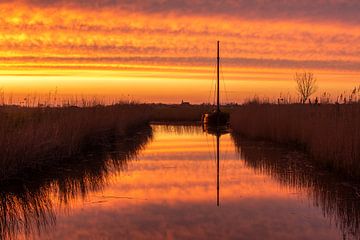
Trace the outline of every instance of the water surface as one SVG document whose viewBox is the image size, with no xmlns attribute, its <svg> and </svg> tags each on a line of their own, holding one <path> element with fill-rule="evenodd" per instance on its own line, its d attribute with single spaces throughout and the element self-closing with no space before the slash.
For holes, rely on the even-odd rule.
<svg viewBox="0 0 360 240">
<path fill-rule="evenodd" d="M 127 146 L 116 146 L 95 157 L 91 154 L 77 166 L 61 167 L 63 173 L 56 177 L 48 177 L 47 180 L 13 192 L 9 190 L 2 193 L 1 214 L 1 229 L 3 238 L 68 239 L 321 239 L 359 239 L 360 200 L 357 185 L 341 180 L 337 177 L 312 165 L 304 154 L 270 144 L 245 140 L 232 134 L 225 134 L 220 137 L 220 162 L 216 158 L 216 136 L 202 132 L 201 126 L 186 126 L 152 125 L 152 132 L 138 133 L 147 136 L 135 142 L 129 140 Z"/>
</svg>

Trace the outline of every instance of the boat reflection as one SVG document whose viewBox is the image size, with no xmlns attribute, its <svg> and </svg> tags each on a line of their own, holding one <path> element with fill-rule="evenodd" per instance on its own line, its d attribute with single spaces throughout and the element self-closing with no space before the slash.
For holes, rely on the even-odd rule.
<svg viewBox="0 0 360 240">
<path fill-rule="evenodd" d="M 163 238 L 184 239 L 192 238 L 201 239 L 294 239 L 338 239 L 343 232 L 343 239 L 359 239 L 360 205 L 359 186 L 312 165 L 304 154 L 263 142 L 248 141 L 231 133 L 224 129 L 202 129 L 200 125 L 175 126 L 171 125 L 154 125 L 139 132 L 138 137 L 119 140 L 115 138 L 112 143 L 52 169 L 46 169 L 36 178 L 23 180 L 0 186 L 0 221 L 1 239 L 69 239 L 73 238 L 92 239 L 132 239 Z M 140 161 L 129 161 L 134 158 Z"/>
<path fill-rule="evenodd" d="M 324 216 L 336 225 L 341 231 L 343 235 L 343 239 L 360 239 L 360 188 L 358 183 L 347 180 L 313 165 L 304 154 L 274 145 L 275 144 L 247 140 L 239 136 L 231 134 L 241 158 L 245 160 L 245 165 L 255 170 L 255 172 L 268 175 L 277 181 L 283 186 L 300 190 L 306 193 L 313 203 L 314 207 L 319 207 L 322 211 Z"/>
<path fill-rule="evenodd" d="M 149 126 L 138 130 L 136 134 L 121 140 L 116 137 L 112 136 L 108 144 L 98 147 L 92 151 L 82 154 L 75 159 L 70 159 L 65 163 L 45 169 L 39 173 L 33 174 L 29 174 L 37 177 L 27 177 L 24 179 L 12 180 L 8 182 L 3 182 L 0 187 L 0 239 L 6 239 L 35 238 L 53 227 L 56 223 L 56 207 L 70 207 L 72 202 L 80 197 L 85 198 L 91 192 L 102 190 L 107 184 L 107 180 L 111 174 L 115 174 L 124 170 L 131 159 L 135 158 L 141 149 L 143 149 L 152 137 L 152 130 Z"/>
</svg>

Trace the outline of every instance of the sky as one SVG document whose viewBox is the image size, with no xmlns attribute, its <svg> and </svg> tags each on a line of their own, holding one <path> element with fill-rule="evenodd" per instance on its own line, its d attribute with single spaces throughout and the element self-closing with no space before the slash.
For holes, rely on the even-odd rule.
<svg viewBox="0 0 360 240">
<path fill-rule="evenodd" d="M 239 102 L 254 96 L 274 98 L 289 94 L 296 98 L 294 76 L 296 72 L 311 71 L 318 80 L 318 95 L 326 91 L 335 96 L 360 85 L 360 2 L 356 0 L 281 0 L 277 1 L 263 0 L 225 0 L 221 1 L 191 0 L 100 0 L 90 1 L 32 0 L 8 1 L 0 1 L 0 89 L 8 96 L 40 95 L 57 94 L 69 97 L 79 96 L 96 96 L 100 98 L 131 100 L 143 102 L 155 102 L 176 103 L 182 100 L 198 103 L 213 101 L 216 60 L 216 41 L 220 40 L 222 102 Z"/>
</svg>

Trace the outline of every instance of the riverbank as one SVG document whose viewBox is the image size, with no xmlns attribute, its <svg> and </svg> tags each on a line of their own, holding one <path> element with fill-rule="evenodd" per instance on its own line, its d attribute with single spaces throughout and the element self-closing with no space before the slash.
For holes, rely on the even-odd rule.
<svg viewBox="0 0 360 240">
<path fill-rule="evenodd" d="M 176 122 L 180 123 L 189 122 L 200 122 L 202 114 L 209 111 L 212 107 L 205 104 L 200 105 L 158 104 L 130 104 L 124 103 L 107 106 L 94 104 L 80 107 L 74 106 L 50 107 L 31 107 L 9 106 L 0 106 L 0 150 L 0 182 L 11 179 L 22 179 L 43 169 L 71 158 L 89 150 L 93 150 L 108 144 L 112 137 L 120 138 L 131 133 L 132 129 L 150 122 Z M 227 105 L 226 110 L 231 112 L 236 108 Z"/>
<path fill-rule="evenodd" d="M 214 105 L 204 104 L 195 105 L 177 104 L 170 105 L 168 104 L 150 104 L 148 105 L 151 109 L 151 120 L 154 122 L 169 122 L 173 123 L 192 122 L 200 122 L 203 114 L 214 110 Z M 228 105 L 222 107 L 222 111 L 231 113 L 237 109 L 237 105 Z"/>
<path fill-rule="evenodd" d="M 230 124 L 234 132 L 241 134 L 254 139 L 258 139 L 269 140 L 282 143 L 294 145 L 305 149 L 311 155 L 313 160 L 318 162 L 324 166 L 346 174 L 351 177 L 360 178 L 360 104 L 332 105 L 314 105 L 292 104 L 285 105 L 265 104 L 250 104 L 239 107 L 231 116 Z"/>
<path fill-rule="evenodd" d="M 110 106 L 42 108 L 31 108 L 11 106 L 0 107 L 0 147 L 1 151 L 0 156 L 0 182 L 9 178 L 22 178 L 23 172 L 33 172 L 46 166 L 63 161 L 85 151 L 95 149 L 99 146 L 108 144 L 110 138 L 115 135 L 119 137 L 129 134 L 135 127 L 152 122 L 164 123 L 169 122 L 199 122 L 203 113 L 208 111 L 212 107 L 208 105 L 176 105 L 154 104 L 119 104 Z M 263 139 L 297 146 L 304 149 L 312 155 L 313 159 L 325 166 L 340 171 L 352 177 L 360 177 L 360 105 L 307 105 L 293 104 L 285 105 L 263 104 L 249 104 L 241 106 L 225 106 L 223 110 L 231 113 L 231 127 L 235 132 L 254 139 Z"/>
<path fill-rule="evenodd" d="M 105 190 L 110 179 L 113 175 L 126 171 L 130 162 L 137 158 L 140 151 L 143 150 L 153 137 L 150 125 L 145 125 L 134 128 L 124 136 L 112 136 L 106 135 L 106 142 L 101 142 L 106 144 L 98 145 L 87 152 L 81 152 L 72 157 L 60 162 L 51 162 L 51 164 L 44 165 L 42 169 L 36 169 L 32 172 L 26 172 L 26 175 L 22 174 L 22 179 L 12 179 L 0 182 L 0 223 L 0 239 L 22 239 L 22 235 L 26 235 L 25 239 L 34 239 L 30 236 L 35 236 L 35 239 L 40 239 L 40 232 L 45 232 L 56 225 L 57 216 L 56 215 L 57 203 L 67 208 L 79 198 L 85 199 L 94 192 Z M 27 218 L 27 222 L 22 220 Z M 33 214 L 35 210 L 37 214 Z"/>
<path fill-rule="evenodd" d="M 127 104 L 122 105 L 102 106 L 85 107 L 81 108 L 77 107 L 47 108 L 28 108 L 12 106 L 8 106 L 0 107 L 0 149 L 2 149 L 0 156 L 0 182 L 10 178 L 21 178 L 29 172 L 42 169 L 49 165 L 65 161 L 81 153 L 109 143 L 109 139 L 115 136 L 119 137 L 124 136 L 137 127 L 148 123 L 150 119 L 150 112 L 147 106 Z"/>
</svg>

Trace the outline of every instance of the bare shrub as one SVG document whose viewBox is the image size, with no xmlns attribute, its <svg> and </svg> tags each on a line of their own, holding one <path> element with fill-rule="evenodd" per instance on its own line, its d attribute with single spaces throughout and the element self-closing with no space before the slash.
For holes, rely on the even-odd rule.
<svg viewBox="0 0 360 240">
<path fill-rule="evenodd" d="M 301 103 L 306 103 L 307 99 L 313 94 L 316 92 L 317 88 L 317 81 L 313 73 L 309 72 L 305 72 L 301 73 L 296 73 L 294 77 L 294 79 L 297 85 L 297 91 L 301 99 Z"/>
</svg>

